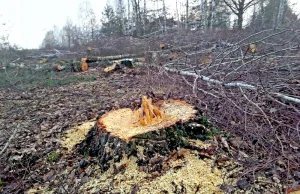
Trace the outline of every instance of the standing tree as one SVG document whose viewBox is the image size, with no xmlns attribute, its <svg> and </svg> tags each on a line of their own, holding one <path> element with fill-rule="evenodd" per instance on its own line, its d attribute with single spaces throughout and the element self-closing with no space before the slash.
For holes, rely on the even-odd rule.
<svg viewBox="0 0 300 194">
<path fill-rule="evenodd" d="M 55 34 L 54 30 L 51 30 L 47 31 L 43 40 L 41 47 L 44 48 L 51 49 L 56 47 L 59 46 L 59 42 L 58 38 Z"/>
<path fill-rule="evenodd" d="M 164 23 L 163 27 L 164 33 L 166 33 L 167 19 L 167 15 L 165 3 L 165 0 L 162 0 L 163 6 L 163 13 Z M 187 0 L 187 4 L 188 2 L 188 0 Z"/>
<path fill-rule="evenodd" d="M 135 34 L 136 36 L 140 36 L 142 31 L 142 17 L 141 8 L 140 3 L 141 5 L 141 0 L 132 0 L 133 13 L 133 17 L 136 31 Z"/>
<path fill-rule="evenodd" d="M 217 28 L 229 28 L 230 26 L 230 17 L 231 13 L 229 9 L 226 5 L 222 0 L 216 0 L 215 13 L 215 17 L 213 25 Z"/>
<path fill-rule="evenodd" d="M 189 0 L 186 0 L 186 18 L 185 16 L 186 19 L 185 24 L 185 28 L 188 29 L 189 21 Z"/>
<path fill-rule="evenodd" d="M 264 5 L 265 0 L 260 0 L 259 5 L 260 9 L 260 13 L 261 17 L 260 16 L 261 23 L 261 27 L 264 28 L 265 26 L 265 21 L 264 14 L 265 10 Z"/>
<path fill-rule="evenodd" d="M 181 25 L 179 12 L 178 7 L 178 0 L 176 0 L 176 17 L 178 29 L 181 30 Z"/>
<path fill-rule="evenodd" d="M 0 50 L 5 49 L 9 47 L 9 43 L 8 41 L 9 35 L 8 31 L 9 27 L 8 28 L 8 23 L 6 23 L 6 22 L 2 20 L 2 15 L 0 15 L 0 26 L 1 24 L 0 31 Z"/>
<path fill-rule="evenodd" d="M 284 14 L 286 2 L 286 0 L 280 0 L 279 9 L 278 7 L 277 22 L 277 26 L 282 26 Z"/>
<path fill-rule="evenodd" d="M 117 0 L 116 3 L 116 24 L 117 29 L 116 29 L 118 34 L 120 35 L 124 35 L 125 34 L 126 22 L 127 22 L 125 18 L 125 8 L 123 0 Z"/>
<path fill-rule="evenodd" d="M 292 21 L 297 20 L 297 16 L 293 13 L 293 11 L 289 5 L 288 4 L 286 0 L 260 0 L 259 5 L 259 11 L 256 12 L 256 18 L 255 16 L 254 20 L 252 16 L 251 26 L 255 25 L 254 28 L 258 30 L 262 28 L 271 28 L 282 27 L 283 25 L 289 21 Z"/>
<path fill-rule="evenodd" d="M 147 20 L 147 3 L 146 2 L 148 1 L 144 0 L 143 13 L 143 26 L 144 34 L 146 34 L 147 28 L 146 30 Z"/>
<path fill-rule="evenodd" d="M 216 14 L 216 8 L 219 1 L 220 0 L 211 0 L 210 3 L 210 9 L 209 22 L 209 26 L 210 30 L 212 30 L 215 24 Z"/>
<path fill-rule="evenodd" d="M 70 49 L 71 48 L 74 32 L 73 33 L 74 27 L 72 21 L 70 18 L 68 18 L 65 25 L 64 26 L 62 30 L 62 44 L 64 45 L 68 45 L 66 46 Z"/>
<path fill-rule="evenodd" d="M 200 9 L 201 13 L 201 25 L 205 31 L 207 28 L 207 23 L 208 25 L 207 18 L 207 0 L 201 0 L 200 3 L 201 11 Z"/>
<path fill-rule="evenodd" d="M 245 11 L 250 7 L 259 2 L 259 0 L 223 0 L 224 2 L 231 10 L 237 17 L 237 25 L 238 29 L 242 29 L 243 24 L 244 16 Z"/>
<path fill-rule="evenodd" d="M 96 19 L 96 16 L 89 1 L 84 1 L 80 4 L 79 15 L 79 19 L 81 20 L 81 24 L 83 35 L 83 39 L 87 44 L 89 41 L 93 41 L 96 37 L 96 33 L 99 28 L 99 26 Z"/>
<path fill-rule="evenodd" d="M 116 18 L 115 13 L 112 6 L 108 4 L 107 4 L 102 14 L 102 20 L 101 18 L 102 27 L 101 29 L 102 33 L 106 34 L 107 35 L 111 35 L 115 34 L 116 30 Z"/>
</svg>

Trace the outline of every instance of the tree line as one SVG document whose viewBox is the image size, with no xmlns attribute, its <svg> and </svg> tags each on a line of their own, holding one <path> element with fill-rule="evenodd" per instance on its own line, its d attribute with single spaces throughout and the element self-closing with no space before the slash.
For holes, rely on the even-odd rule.
<svg viewBox="0 0 300 194">
<path fill-rule="evenodd" d="M 144 37 L 156 33 L 167 33 L 171 31 L 192 30 L 205 30 L 228 29 L 235 28 L 237 29 L 250 28 L 257 30 L 272 28 L 283 27 L 298 18 L 293 12 L 286 0 L 178 0 L 174 1 L 175 6 L 175 10 L 172 10 L 166 6 L 165 0 L 115 0 L 113 4 L 107 3 L 101 15 L 101 20 L 97 19 L 96 14 L 89 1 L 85 1 L 80 5 L 79 14 L 79 22 L 75 25 L 71 19 L 67 19 L 65 25 L 60 29 L 56 27 L 46 32 L 41 48 L 50 48 L 59 47 L 70 48 L 89 44 L 95 42 L 104 37 L 113 36 L 123 36 Z M 248 10 L 253 13 L 247 15 L 248 21 L 245 21 L 245 14 Z"/>
</svg>

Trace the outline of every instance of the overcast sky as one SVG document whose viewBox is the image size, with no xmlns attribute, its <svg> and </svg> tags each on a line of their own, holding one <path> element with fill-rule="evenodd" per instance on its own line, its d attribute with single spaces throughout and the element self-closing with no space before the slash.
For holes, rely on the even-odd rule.
<svg viewBox="0 0 300 194">
<path fill-rule="evenodd" d="M 77 20 L 80 3 L 85 0 L 0 0 L 0 36 L 2 35 L 4 29 L 8 29 L 9 37 L 10 42 L 14 43 L 24 48 L 38 48 L 42 41 L 46 32 L 51 29 L 55 25 L 61 28 L 65 23 L 68 17 L 72 19 L 75 24 Z M 102 11 L 106 4 L 107 0 L 89 0 L 94 9 L 94 11 L 99 18 L 101 15 Z M 296 10 L 300 14 L 300 4 L 299 0 L 288 0 L 293 4 L 292 8 Z M 175 0 L 166 0 L 167 7 L 175 10 Z M 113 3 L 116 0 L 109 0 Z M 5 27 L 1 24 L 5 22 Z"/>
</svg>

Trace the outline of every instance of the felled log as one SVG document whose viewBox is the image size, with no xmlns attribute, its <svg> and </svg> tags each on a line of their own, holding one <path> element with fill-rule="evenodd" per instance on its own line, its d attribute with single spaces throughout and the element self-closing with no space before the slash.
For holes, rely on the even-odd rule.
<svg viewBox="0 0 300 194">
<path fill-rule="evenodd" d="M 66 69 L 72 62 L 71 60 L 57 60 L 59 61 L 55 61 L 53 64 L 53 70 L 56 71 L 62 71 Z"/>
<path fill-rule="evenodd" d="M 87 61 L 87 58 L 82 58 L 81 61 L 81 71 L 87 71 L 88 69 L 88 65 L 86 61 Z"/>
<path fill-rule="evenodd" d="M 112 72 L 117 70 L 121 69 L 120 64 L 117 63 L 113 63 L 113 64 L 105 68 L 104 71 L 106 73 Z"/>
<path fill-rule="evenodd" d="M 62 71 L 64 68 L 64 66 L 61 66 L 59 63 L 56 67 L 57 72 L 58 71 Z"/>
<path fill-rule="evenodd" d="M 135 58 L 133 59 L 124 59 L 113 61 L 111 62 L 114 64 L 107 66 L 104 70 L 104 72 L 107 73 L 122 69 L 122 66 L 124 66 L 128 68 L 132 68 L 135 67 L 135 64 L 140 63 L 146 62 L 144 58 Z"/>
<path fill-rule="evenodd" d="M 98 158 L 101 169 L 104 171 L 112 167 L 115 162 L 119 162 L 124 157 L 128 157 L 133 156 L 137 157 L 137 164 L 145 171 L 149 172 L 162 171 L 162 165 L 169 154 L 181 148 L 186 148 L 201 151 L 195 142 L 198 139 L 206 138 L 207 130 L 203 125 L 199 124 L 200 120 L 200 113 L 191 105 L 183 101 L 177 100 L 170 100 L 160 101 L 153 104 L 151 99 L 143 97 L 141 107 L 135 111 L 128 108 L 120 109 L 111 111 L 103 115 L 97 121 L 95 125 L 89 132 L 85 141 L 80 144 L 80 152 Z"/>
<path fill-rule="evenodd" d="M 86 62 L 90 63 L 88 62 L 104 61 L 109 61 L 122 59 L 129 58 L 136 58 L 140 56 L 141 55 L 133 54 L 126 54 L 124 55 L 107 56 L 103 57 L 92 56 L 88 57 L 86 61 Z"/>
</svg>

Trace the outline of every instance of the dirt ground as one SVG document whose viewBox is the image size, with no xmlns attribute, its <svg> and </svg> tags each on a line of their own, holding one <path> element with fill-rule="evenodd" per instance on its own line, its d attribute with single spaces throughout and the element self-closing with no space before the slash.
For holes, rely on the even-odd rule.
<svg viewBox="0 0 300 194">
<path fill-rule="evenodd" d="M 103 67 L 99 66 L 84 72 L 71 72 L 62 76 L 93 77 L 93 80 L 81 81 L 60 86 L 50 87 L 33 86 L 25 91 L 14 89 L 1 89 L 0 97 L 1 101 L 0 110 L 1 148 L 7 142 L 13 131 L 17 131 L 15 136 L 8 146 L 6 153 L 1 159 L 0 166 L 0 177 L 1 183 L 0 188 L 2 193 L 75 193 L 79 192 L 88 193 L 148 193 L 144 181 L 149 181 L 149 177 L 145 179 L 145 174 L 130 182 L 126 176 L 134 166 L 133 159 L 123 162 L 131 163 L 122 178 L 118 177 L 100 174 L 96 160 L 85 155 L 81 155 L 75 150 L 71 151 L 62 147 L 61 139 L 70 128 L 89 121 L 93 121 L 100 115 L 108 111 L 122 107 L 137 108 L 140 104 L 141 98 L 144 94 L 152 97 L 154 101 L 162 99 L 181 99 L 191 103 L 201 110 L 203 105 L 198 98 L 191 96 L 192 90 L 180 79 L 174 80 L 155 68 L 145 67 L 125 70 L 125 72 L 115 72 L 109 75 L 103 73 Z M 273 179 L 269 179 L 266 173 L 259 173 L 260 179 L 251 183 L 251 177 L 241 175 L 243 166 L 241 161 L 251 159 L 241 150 L 233 150 L 229 151 L 222 144 L 222 138 L 216 137 L 211 143 L 216 144 L 218 148 L 206 163 L 208 169 L 216 166 L 219 178 L 215 178 L 215 182 L 205 184 L 201 186 L 184 186 L 184 182 L 171 180 L 173 175 L 177 173 L 175 163 L 168 173 L 172 174 L 169 178 L 165 175 L 150 178 L 154 184 L 161 179 L 168 180 L 167 186 L 150 187 L 152 192 L 167 193 L 177 192 L 182 193 L 189 193 L 189 189 L 194 188 L 196 193 L 237 193 L 252 192 L 277 193 L 284 192 L 285 187 Z M 194 158 L 193 154 L 189 153 L 182 162 L 182 169 L 191 168 L 191 164 L 195 166 L 205 161 L 200 158 Z M 204 176 L 193 170 L 183 174 L 187 180 L 195 176 Z M 114 181 L 121 181 L 126 177 L 125 185 L 118 187 Z M 238 161 L 232 156 L 237 154 L 242 160 Z M 104 180 L 99 178 L 104 176 L 108 177 Z M 209 189 L 210 185 L 214 185 L 214 189 Z M 134 182 L 138 180 L 143 182 Z"/>
</svg>

